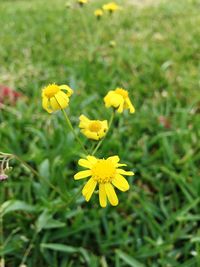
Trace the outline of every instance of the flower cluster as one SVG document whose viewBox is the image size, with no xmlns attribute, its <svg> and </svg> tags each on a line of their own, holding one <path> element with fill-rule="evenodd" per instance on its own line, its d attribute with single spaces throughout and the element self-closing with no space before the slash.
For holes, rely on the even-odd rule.
<svg viewBox="0 0 200 267">
<path fill-rule="evenodd" d="M 97 185 L 99 190 L 99 200 L 101 207 L 106 207 L 108 199 L 111 205 L 116 206 L 118 203 L 118 199 L 114 187 L 124 192 L 129 189 L 129 185 L 124 176 L 134 175 L 133 171 L 126 171 L 120 168 L 127 165 L 125 164 L 119 163 L 120 159 L 118 156 L 113 156 L 106 158 L 96 158 L 94 155 L 108 132 L 111 125 L 112 119 L 108 124 L 108 120 L 98 120 L 96 119 L 92 120 L 82 114 L 79 118 L 79 127 L 83 135 L 94 141 L 99 141 L 95 149 L 90 155 L 88 152 L 85 158 L 81 158 L 78 162 L 80 166 L 89 169 L 81 171 L 74 175 L 74 179 L 77 180 L 90 177 L 83 189 L 82 193 L 86 201 L 89 201 Z M 73 92 L 73 91 L 69 86 L 65 85 L 50 84 L 42 89 L 42 103 L 43 107 L 47 112 L 51 113 L 59 110 L 63 111 L 69 125 L 75 135 L 76 139 L 81 145 L 83 149 L 87 152 L 80 139 L 76 135 L 72 125 L 65 110 L 65 109 L 69 104 L 69 100 Z M 126 108 L 131 113 L 135 113 L 135 109 L 129 97 L 128 91 L 122 88 L 117 88 L 108 92 L 104 98 L 105 108 L 111 108 L 118 113 L 122 113 Z"/>
<path fill-rule="evenodd" d="M 120 9 L 120 6 L 115 3 L 116 2 L 112 2 L 110 3 L 105 4 L 101 7 L 103 8 L 96 9 L 94 12 L 94 14 L 97 18 L 101 18 L 103 16 L 104 12 L 109 12 L 111 14 Z"/>
<path fill-rule="evenodd" d="M 115 12 L 121 8 L 119 5 L 114 2 L 110 2 L 110 3 L 105 4 L 100 8 L 99 8 L 94 11 L 94 15 L 99 19 L 103 16 L 104 12 L 109 12 L 111 14 Z M 88 4 L 89 1 L 87 0 L 77 0 L 77 3 L 82 7 L 87 4 Z M 66 6 L 69 7 L 70 7 L 69 3 L 67 3 Z"/>
<path fill-rule="evenodd" d="M 101 207 L 106 207 L 108 199 L 111 205 L 116 206 L 118 203 L 118 199 L 114 187 L 124 192 L 129 189 L 129 185 L 124 176 L 134 175 L 133 171 L 126 171 L 120 168 L 127 165 L 125 164 L 119 163 L 120 159 L 119 156 L 113 156 L 106 158 L 97 158 L 95 155 L 109 131 L 111 127 L 114 116 L 117 113 L 123 113 L 123 111 L 127 110 L 131 113 L 135 113 L 135 109 L 129 97 L 128 91 L 119 87 L 113 90 L 108 91 L 103 100 L 106 108 L 111 108 L 113 111 L 109 121 L 104 118 L 100 119 L 94 118 L 89 118 L 82 113 L 79 117 L 79 124 L 80 132 L 88 139 L 93 142 L 92 147 L 89 152 L 77 134 L 65 110 L 68 107 L 73 91 L 68 85 L 58 85 L 54 83 L 47 86 L 42 89 L 42 107 L 49 113 L 55 112 L 61 109 L 68 125 L 75 137 L 75 138 L 83 150 L 85 157 L 80 159 L 77 163 L 82 167 L 87 168 L 87 170 L 83 170 L 74 175 L 74 179 L 77 180 L 90 177 L 83 189 L 82 193 L 86 201 L 89 201 L 98 184 L 99 200 Z M 120 9 L 120 6 L 114 2 L 110 2 L 95 10 L 94 14 L 99 20 L 105 12 L 109 12 L 111 14 Z M 76 0 L 78 4 L 82 7 L 87 4 L 88 4 L 89 0 Z M 110 46 L 115 48 L 116 42 L 114 41 L 110 41 Z M 88 27 L 86 30 L 86 36 L 88 33 Z"/>
<path fill-rule="evenodd" d="M 116 2 L 113 2 L 103 5 L 103 10 L 108 11 L 111 13 L 112 13 L 120 9 L 120 6 L 115 3 Z"/>
</svg>

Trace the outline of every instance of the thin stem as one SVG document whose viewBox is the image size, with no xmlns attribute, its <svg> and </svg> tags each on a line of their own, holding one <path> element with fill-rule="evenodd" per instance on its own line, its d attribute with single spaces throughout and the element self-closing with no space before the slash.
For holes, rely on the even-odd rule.
<svg viewBox="0 0 200 267">
<path fill-rule="evenodd" d="M 77 135 L 68 116 L 65 110 L 63 108 L 62 110 L 63 114 L 67 123 L 75 138 L 80 145 L 84 152 L 84 153 L 88 154 L 88 153 L 81 141 Z"/>
<path fill-rule="evenodd" d="M 21 262 L 19 266 L 23 266 L 21 265 L 25 264 L 26 261 L 28 256 L 29 256 L 30 253 L 32 248 L 33 248 L 33 244 L 36 239 L 38 232 L 39 231 L 36 231 L 33 236 L 24 254 Z"/>
<path fill-rule="evenodd" d="M 82 190 L 82 187 L 81 187 L 74 196 L 69 199 L 66 205 L 68 206 L 71 202 L 75 201 L 80 195 Z"/>
<path fill-rule="evenodd" d="M 5 267 L 5 262 L 3 250 L 4 244 L 3 229 L 3 215 L 4 214 L 0 213 L 0 253 L 1 257 L 0 260 L 0 265 L 1 267 Z"/>
<path fill-rule="evenodd" d="M 96 146 L 96 141 L 93 141 L 92 148 L 91 146 L 90 152 L 90 156 L 92 154 L 94 149 Z"/>
<path fill-rule="evenodd" d="M 68 201 L 68 200 L 64 194 L 55 186 L 48 180 L 42 176 L 33 168 L 27 163 L 18 156 L 16 155 L 11 155 L 23 165 L 30 170 L 33 174 L 47 183 L 49 187 L 50 187 L 56 192 L 66 201 Z"/>
<path fill-rule="evenodd" d="M 108 128 L 108 130 L 106 134 L 102 140 L 101 138 L 101 142 L 100 140 L 97 145 L 94 150 L 93 149 L 92 155 L 96 155 L 95 154 L 98 150 L 103 142 L 108 133 L 110 129 L 114 118 L 115 112 L 113 111 L 109 121 Z"/>
</svg>

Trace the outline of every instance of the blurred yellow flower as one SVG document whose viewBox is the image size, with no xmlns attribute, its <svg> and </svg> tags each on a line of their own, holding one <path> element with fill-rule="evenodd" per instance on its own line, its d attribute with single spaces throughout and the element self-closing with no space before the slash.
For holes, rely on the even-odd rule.
<svg viewBox="0 0 200 267">
<path fill-rule="evenodd" d="M 68 2 L 67 1 L 65 5 L 67 9 L 68 8 L 71 8 L 72 7 L 72 3 Z"/>
<path fill-rule="evenodd" d="M 107 95 L 104 98 L 105 106 L 108 108 L 112 107 L 116 108 L 118 113 L 122 113 L 125 109 L 129 109 L 130 113 L 134 113 L 135 111 L 135 109 L 130 100 L 128 93 L 129 92 L 122 88 L 117 88 L 117 89 L 109 91 Z"/>
<path fill-rule="evenodd" d="M 113 48 L 116 47 L 116 42 L 113 40 L 112 39 L 109 43 L 109 46 Z"/>
<path fill-rule="evenodd" d="M 78 0 L 78 3 L 81 5 L 87 4 L 88 2 L 88 0 Z"/>
<path fill-rule="evenodd" d="M 107 197 L 112 206 L 118 205 L 118 198 L 116 194 L 113 186 L 124 192 L 129 189 L 129 185 L 127 181 L 123 176 L 124 175 L 132 176 L 134 173 L 130 171 L 126 171 L 117 167 L 126 166 L 126 164 L 120 164 L 119 161 L 120 160 L 118 156 L 113 156 L 106 159 L 99 159 L 93 156 L 87 156 L 86 159 L 80 159 L 77 163 L 81 166 L 90 169 L 88 170 L 81 171 L 74 175 L 74 180 L 84 179 L 82 178 L 90 177 L 90 178 L 85 185 L 82 191 L 83 196 L 85 197 L 86 201 L 89 201 L 98 183 L 99 186 L 99 200 L 101 207 L 106 207 L 107 203 Z"/>
<path fill-rule="evenodd" d="M 85 115 L 82 115 L 79 117 L 80 121 L 79 127 L 81 128 L 81 131 L 87 138 L 95 140 L 98 140 L 105 136 L 108 129 L 108 124 L 107 120 L 102 121 L 98 120 L 92 120 L 88 119 Z"/>
<path fill-rule="evenodd" d="M 98 18 L 102 17 L 103 16 L 103 12 L 102 9 L 97 9 L 94 11 L 94 15 Z"/>
<path fill-rule="evenodd" d="M 69 102 L 69 97 L 73 94 L 73 90 L 68 86 L 67 85 L 63 85 L 49 84 L 49 85 L 43 88 L 42 91 L 42 105 L 45 110 L 50 113 L 51 113 L 58 110 L 63 109 L 67 107 Z"/>
<path fill-rule="evenodd" d="M 120 9 L 120 6 L 115 3 L 116 2 L 113 2 L 103 5 L 103 10 L 108 11 L 111 13 L 112 13 Z"/>
</svg>

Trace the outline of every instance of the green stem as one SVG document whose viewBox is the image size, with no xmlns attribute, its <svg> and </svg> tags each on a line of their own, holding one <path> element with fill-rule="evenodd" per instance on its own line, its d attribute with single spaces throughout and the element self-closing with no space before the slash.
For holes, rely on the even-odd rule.
<svg viewBox="0 0 200 267">
<path fill-rule="evenodd" d="M 100 140 L 97 145 L 94 150 L 93 149 L 92 155 L 96 155 L 95 154 L 98 150 L 103 142 L 108 133 L 110 129 L 114 118 L 115 112 L 113 111 L 109 121 L 108 128 L 108 130 L 106 134 L 102 140 L 101 138 L 101 142 Z"/>
<path fill-rule="evenodd" d="M 28 169 L 36 176 L 44 181 L 46 182 L 44 183 L 47 183 L 49 187 L 50 187 L 61 196 L 63 200 L 68 201 L 68 200 L 64 194 L 55 186 L 48 180 L 42 176 L 33 168 L 27 163 L 18 156 L 16 155 L 12 155 L 12 156 Z"/>
<path fill-rule="evenodd" d="M 27 258 L 29 255 L 33 247 L 33 243 L 35 242 L 37 235 L 37 234 L 40 232 L 36 231 L 33 236 L 24 254 L 21 262 L 19 266 L 21 266 L 26 263 Z"/>
<path fill-rule="evenodd" d="M 68 116 L 65 110 L 63 108 L 62 110 L 63 114 L 69 127 L 78 143 L 79 143 L 84 152 L 87 156 L 88 153 L 81 141 L 77 135 L 74 129 Z"/>
<path fill-rule="evenodd" d="M 0 257 L 1 255 L 0 261 L 0 265 L 1 267 L 5 267 L 5 261 L 3 251 L 4 244 L 3 229 L 3 215 L 4 214 L 0 213 Z"/>
<path fill-rule="evenodd" d="M 82 187 L 81 187 L 74 196 L 69 199 L 66 205 L 69 206 L 67 205 L 72 204 L 70 203 L 74 201 L 80 196 L 82 189 Z M 65 208 L 66 208 L 66 207 L 65 206 Z"/>
</svg>

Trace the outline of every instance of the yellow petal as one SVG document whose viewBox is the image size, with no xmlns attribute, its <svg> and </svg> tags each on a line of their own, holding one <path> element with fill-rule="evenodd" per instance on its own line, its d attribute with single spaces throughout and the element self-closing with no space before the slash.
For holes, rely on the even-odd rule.
<svg viewBox="0 0 200 267">
<path fill-rule="evenodd" d="M 61 91 L 57 93 L 56 96 L 57 97 L 58 93 L 61 98 L 61 95 L 63 99 L 64 97 L 65 101 L 69 102 L 69 97 L 65 92 Z"/>
<path fill-rule="evenodd" d="M 87 161 L 89 160 L 84 159 L 80 159 L 78 162 L 79 165 L 83 167 L 89 168 L 89 170 L 92 166 L 91 162 Z"/>
<path fill-rule="evenodd" d="M 50 100 L 51 107 L 53 111 L 57 111 L 57 110 L 61 109 L 61 108 L 56 99 L 54 98 L 56 97 L 51 97 Z"/>
<path fill-rule="evenodd" d="M 127 166 L 127 164 L 123 164 L 119 163 L 118 165 L 117 163 L 117 167 Z"/>
<path fill-rule="evenodd" d="M 82 191 L 83 196 L 85 197 L 86 201 L 89 201 L 94 191 L 97 184 L 97 182 L 92 178 L 91 177 L 84 187 Z"/>
<path fill-rule="evenodd" d="M 69 98 L 73 93 L 73 91 L 69 86 L 65 85 L 61 85 L 59 86 L 61 90 L 66 90 L 67 92 L 66 93 Z"/>
<path fill-rule="evenodd" d="M 82 121 L 89 123 L 90 121 L 90 119 L 89 119 L 84 115 L 83 114 L 79 116 L 79 120 Z"/>
<path fill-rule="evenodd" d="M 116 108 L 120 106 L 121 104 L 123 107 L 124 101 L 124 100 L 122 96 L 116 93 L 113 93 L 113 95 L 110 101 L 111 101 L 113 107 L 114 106 Z"/>
<path fill-rule="evenodd" d="M 122 175 L 118 174 L 117 174 L 115 178 L 112 180 L 112 184 L 120 190 L 124 192 L 128 190 L 129 190 L 130 187 L 127 181 Z"/>
<path fill-rule="evenodd" d="M 87 160 L 93 164 L 95 164 L 97 161 L 96 157 L 88 155 L 86 158 L 87 158 Z"/>
<path fill-rule="evenodd" d="M 91 171 L 89 170 L 84 170 L 86 171 L 81 171 L 74 175 L 74 179 L 77 180 L 88 177 L 89 176 L 91 176 Z"/>
<path fill-rule="evenodd" d="M 123 105 L 124 101 L 124 100 L 122 96 L 118 94 L 113 91 L 111 91 L 104 97 L 104 101 L 107 108 L 108 107 L 112 106 L 116 108 L 118 108 L 122 102 Z"/>
<path fill-rule="evenodd" d="M 99 139 L 103 138 L 106 134 L 106 131 L 103 129 L 101 129 L 98 133 L 98 139 Z"/>
<path fill-rule="evenodd" d="M 59 92 L 55 95 L 55 99 L 56 99 L 60 107 L 60 109 L 63 109 L 67 107 L 69 102 L 69 98 L 67 96 L 64 92 L 61 91 Z"/>
<path fill-rule="evenodd" d="M 126 98 L 126 103 L 130 111 L 130 113 L 134 113 L 135 111 L 135 109 L 131 102 L 129 98 Z"/>
<path fill-rule="evenodd" d="M 88 128 L 90 121 L 85 115 L 81 115 L 79 118 L 80 121 L 79 126 L 81 128 Z"/>
<path fill-rule="evenodd" d="M 117 156 L 112 156 L 107 158 L 109 160 L 110 160 L 115 164 L 117 164 L 119 162 L 120 158 Z"/>
<path fill-rule="evenodd" d="M 109 121 L 105 120 L 103 121 L 102 122 L 103 127 L 106 131 L 108 128 L 108 122 Z"/>
<path fill-rule="evenodd" d="M 112 103 L 111 101 L 113 97 L 113 94 L 115 94 L 114 91 L 109 91 L 105 97 L 104 98 L 105 105 L 107 108 L 111 107 Z"/>
<path fill-rule="evenodd" d="M 50 113 L 52 113 L 52 109 L 50 107 L 50 103 L 48 98 L 47 97 L 43 97 L 42 100 L 42 105 L 45 110 Z"/>
<path fill-rule="evenodd" d="M 107 204 L 107 200 L 105 188 L 104 184 L 99 184 L 99 198 L 100 206 L 104 208 L 104 206 L 105 208 Z"/>
<path fill-rule="evenodd" d="M 120 104 L 117 110 L 118 113 L 122 113 L 124 108 L 124 99 Z"/>
<path fill-rule="evenodd" d="M 122 169 L 118 169 L 116 170 L 118 174 L 120 174 L 130 176 L 134 175 L 135 174 L 131 171 L 126 171 Z"/>
<path fill-rule="evenodd" d="M 97 133 L 96 132 L 92 132 L 88 130 L 83 130 L 81 131 L 87 138 L 95 140 L 99 140 L 99 137 Z"/>
<path fill-rule="evenodd" d="M 111 205 L 115 206 L 118 205 L 118 200 L 117 196 L 113 187 L 110 183 L 106 183 L 105 186 L 106 196 L 107 194 L 108 199 L 111 204 Z"/>
</svg>

